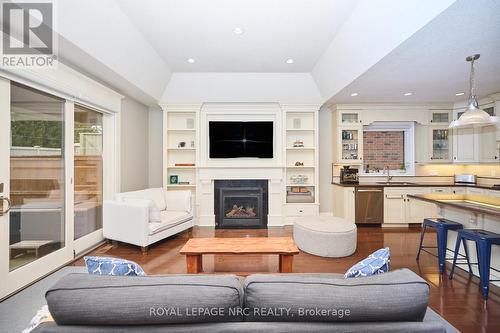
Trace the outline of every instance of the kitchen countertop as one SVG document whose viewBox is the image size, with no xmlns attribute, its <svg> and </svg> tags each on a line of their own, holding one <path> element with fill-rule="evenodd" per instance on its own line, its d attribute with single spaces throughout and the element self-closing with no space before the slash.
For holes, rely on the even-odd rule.
<svg viewBox="0 0 500 333">
<path fill-rule="evenodd" d="M 493 188 L 493 186 L 479 185 L 456 184 L 454 183 L 433 183 L 403 182 L 398 182 L 396 181 L 390 184 L 382 184 L 375 182 L 371 182 L 356 184 L 345 184 L 338 182 L 332 182 L 333 186 L 334 185 L 345 187 L 465 187 L 485 189 L 492 190 L 496 190 L 500 191 L 500 187 Z"/>
<path fill-rule="evenodd" d="M 500 202 L 498 202 L 498 205 L 493 203 L 486 203 L 470 199 L 466 196 L 462 195 L 435 195 L 423 194 L 421 195 L 417 194 L 413 195 L 409 194 L 406 197 L 415 199 L 433 203 L 442 206 L 447 206 L 459 209 L 477 213 L 491 215 L 500 217 Z"/>
</svg>

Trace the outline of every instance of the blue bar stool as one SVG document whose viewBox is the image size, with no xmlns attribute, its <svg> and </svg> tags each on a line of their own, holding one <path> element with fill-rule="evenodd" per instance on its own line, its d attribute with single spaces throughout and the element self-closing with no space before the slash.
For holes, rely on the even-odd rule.
<svg viewBox="0 0 500 333">
<path fill-rule="evenodd" d="M 470 240 L 475 242 L 478 259 L 478 263 L 471 263 L 474 265 L 478 265 L 479 270 L 481 290 L 484 299 L 488 300 L 489 284 L 490 281 L 500 281 L 500 280 L 490 280 L 490 269 L 500 273 L 500 271 L 490 267 L 491 251 L 491 245 L 500 245 L 500 234 L 480 229 L 461 229 L 458 233 L 452 267 L 449 277 L 451 279 L 453 278 L 454 270 L 456 265 L 457 255 L 459 253 L 461 241 L 463 241 L 465 250 L 467 248 L 466 241 Z M 471 264 L 469 262 L 469 273 L 472 274 Z M 468 258 L 468 254 L 466 250 L 466 255 Z"/>
<path fill-rule="evenodd" d="M 416 258 L 418 262 L 421 251 L 423 251 L 435 256 L 434 254 L 426 250 L 428 248 L 438 248 L 438 253 L 439 271 L 441 275 L 445 269 L 445 262 L 447 259 L 450 260 L 453 258 L 446 258 L 446 252 L 447 250 L 451 251 L 452 250 L 447 248 L 447 240 L 448 230 L 452 230 L 455 231 L 463 229 L 463 225 L 457 222 L 452 221 L 447 219 L 440 218 L 434 219 L 430 218 L 426 218 L 423 222 L 421 233 L 419 249 Z M 425 233 L 427 227 L 436 229 L 437 235 L 437 247 L 433 246 L 422 246 L 423 242 Z"/>
</svg>

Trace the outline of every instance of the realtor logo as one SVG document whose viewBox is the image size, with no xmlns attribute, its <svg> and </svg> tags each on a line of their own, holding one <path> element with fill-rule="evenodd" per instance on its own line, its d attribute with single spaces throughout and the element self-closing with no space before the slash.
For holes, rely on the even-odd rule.
<svg viewBox="0 0 500 333">
<path fill-rule="evenodd" d="M 2 57 L 1 66 L 8 67 L 54 67 L 56 61 L 55 50 L 56 39 L 54 35 L 54 4 L 51 2 L 28 2 L 16 1 L 14 2 L 3 2 L 1 15 L 2 21 Z"/>
</svg>

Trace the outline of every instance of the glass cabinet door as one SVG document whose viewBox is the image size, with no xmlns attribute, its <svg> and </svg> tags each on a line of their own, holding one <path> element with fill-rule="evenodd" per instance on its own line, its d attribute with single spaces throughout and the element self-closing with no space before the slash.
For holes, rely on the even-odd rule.
<svg viewBox="0 0 500 333">
<path fill-rule="evenodd" d="M 341 124 L 356 124 L 360 122 L 359 115 L 358 113 L 354 112 L 341 112 Z"/>
<path fill-rule="evenodd" d="M 437 128 L 432 130 L 432 147 L 431 160 L 440 160 L 444 161 L 450 159 L 450 152 L 449 135 L 448 137 L 449 131 L 447 128 Z"/>
<path fill-rule="evenodd" d="M 342 160 L 360 160 L 359 151 L 359 131 L 351 129 L 345 129 L 341 131 L 342 156 Z"/>
</svg>

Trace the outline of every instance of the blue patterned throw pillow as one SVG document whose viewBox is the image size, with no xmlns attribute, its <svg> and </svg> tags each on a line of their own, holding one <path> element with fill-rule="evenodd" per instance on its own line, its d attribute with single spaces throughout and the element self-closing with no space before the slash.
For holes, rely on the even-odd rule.
<svg viewBox="0 0 500 333">
<path fill-rule="evenodd" d="M 89 274 L 104 275 L 127 276 L 142 276 L 146 274 L 143 269 L 135 262 L 123 259 L 106 257 L 90 256 L 85 256 L 84 258 L 88 272 Z"/>
<path fill-rule="evenodd" d="M 389 271 L 390 267 L 390 249 L 387 247 L 378 250 L 369 255 L 366 259 L 364 259 L 353 266 L 345 273 L 345 278 L 360 277 L 369 276 L 384 273 Z"/>
</svg>

